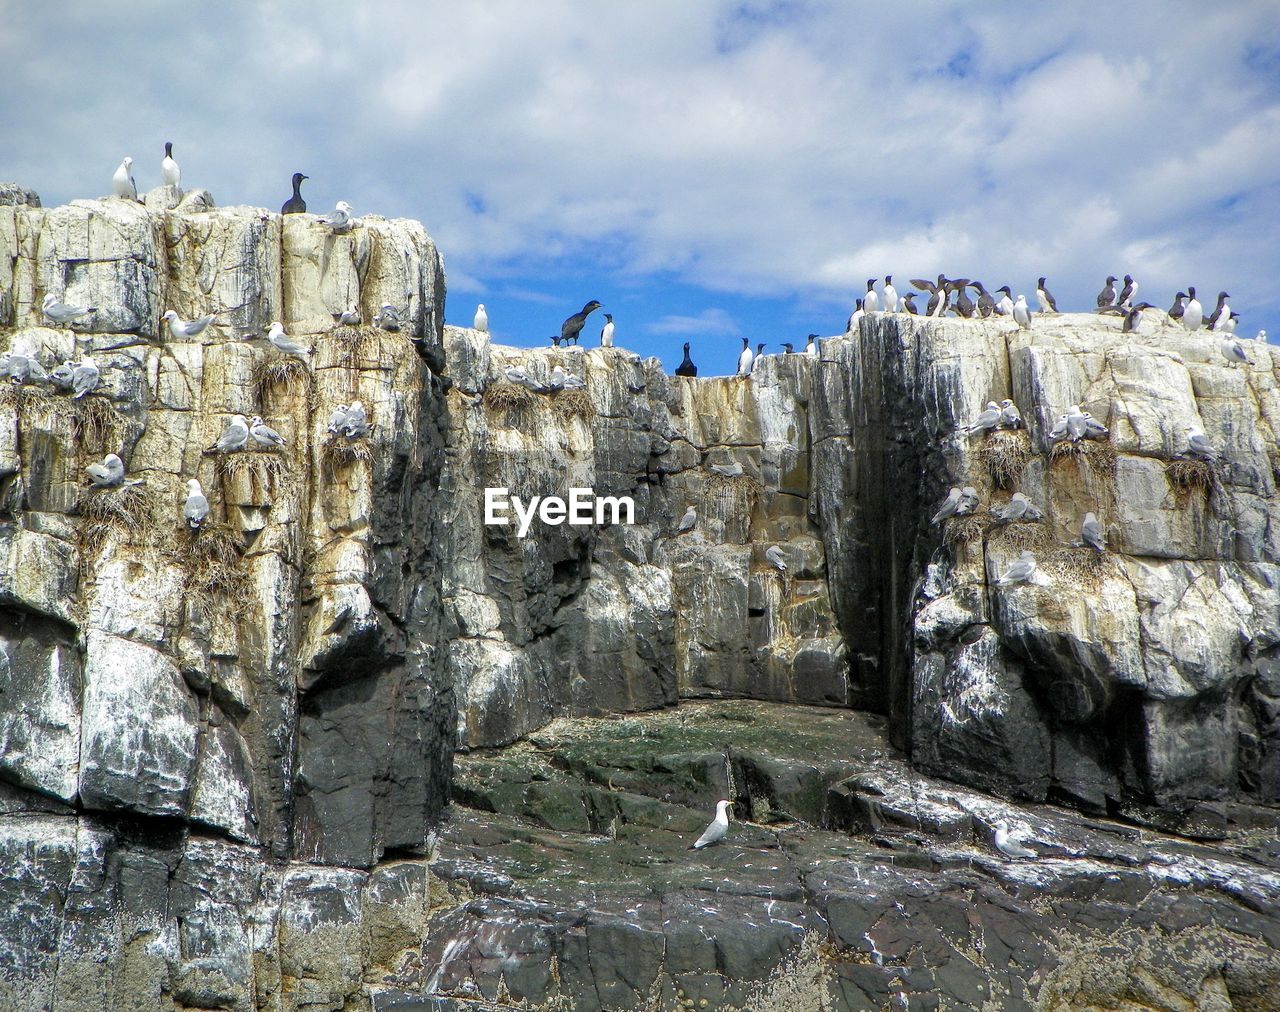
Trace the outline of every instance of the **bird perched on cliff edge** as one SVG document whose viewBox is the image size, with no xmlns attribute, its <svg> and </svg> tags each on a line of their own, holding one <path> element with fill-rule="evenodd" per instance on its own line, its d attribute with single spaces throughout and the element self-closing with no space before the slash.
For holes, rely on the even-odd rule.
<svg viewBox="0 0 1280 1012">
<path fill-rule="evenodd" d="M 601 303 L 593 299 L 584 305 L 580 311 L 570 316 L 563 321 L 561 329 L 561 341 L 570 341 L 577 343 L 582 329 L 588 316 L 597 309 L 601 307 Z"/>
<path fill-rule="evenodd" d="M 722 477 L 726 477 L 730 478 L 743 476 L 744 470 L 742 463 L 735 461 L 728 464 L 713 464 L 709 465 L 709 469 L 714 473 Z"/>
<path fill-rule="evenodd" d="M 276 348 L 286 355 L 297 357 L 304 360 L 310 353 L 308 348 L 284 334 L 283 324 L 277 321 L 271 324 L 267 337 L 268 341 Z"/>
<path fill-rule="evenodd" d="M 1012 858 L 1034 858 L 1039 857 L 1037 853 L 1023 845 L 1017 836 L 1010 831 L 1007 821 L 1002 819 L 996 822 L 994 842 L 997 849 L 1006 856 Z"/>
<path fill-rule="evenodd" d="M 1220 342 L 1220 349 L 1222 354 L 1232 366 L 1242 363 L 1249 364 L 1249 360 L 1242 344 L 1239 340 L 1231 337 L 1224 337 Z"/>
<path fill-rule="evenodd" d="M 121 458 L 112 452 L 106 456 L 101 462 L 88 465 L 85 470 L 90 482 L 90 486 L 96 488 L 110 488 L 119 487 L 124 484 L 125 471 Z M 129 484 L 139 484 L 141 481 L 133 481 Z"/>
<path fill-rule="evenodd" d="M 892 275 L 885 276 L 883 287 L 883 308 L 885 312 L 894 313 L 899 312 L 899 305 L 898 294 L 892 283 Z"/>
<path fill-rule="evenodd" d="M 682 362 L 676 367 L 675 374 L 679 376 L 692 377 L 697 377 L 697 367 L 692 361 L 690 355 L 690 343 L 686 342 L 683 346 L 683 350 L 684 354 Z"/>
<path fill-rule="evenodd" d="M 1104 286 L 1096 298 L 1096 308 L 1101 309 L 1112 307 L 1116 301 L 1116 296 L 1115 283 L 1118 279 L 1114 276 L 1107 276 Z"/>
<path fill-rule="evenodd" d="M 818 354 L 818 348 L 816 342 L 818 335 L 811 332 L 807 337 L 806 347 L 803 353 L 815 358 Z"/>
<path fill-rule="evenodd" d="M 341 200 L 336 203 L 334 211 L 320 217 L 318 221 L 329 228 L 335 234 L 344 234 L 350 231 L 355 224 L 351 204 Z"/>
<path fill-rule="evenodd" d="M 864 303 L 862 299 L 857 299 L 854 312 L 851 314 L 847 323 L 846 333 L 852 333 L 857 327 L 860 320 L 865 316 Z"/>
<path fill-rule="evenodd" d="M 1124 277 L 1124 286 L 1117 300 L 1118 307 L 1126 307 L 1132 304 L 1132 300 L 1138 289 L 1138 284 L 1131 275 L 1127 274 Z"/>
<path fill-rule="evenodd" d="M 750 374 L 752 370 L 754 357 L 749 345 L 749 338 L 742 338 L 743 344 L 743 348 L 739 356 L 737 366 L 737 376 L 745 376 Z"/>
<path fill-rule="evenodd" d="M 998 293 L 1002 293 L 1002 297 L 996 302 L 995 311 L 998 315 L 1003 315 L 1007 316 L 1013 314 L 1014 306 L 1010 287 L 1006 285 L 996 290 Z"/>
<path fill-rule="evenodd" d="M 1010 398 L 1005 398 L 1000 401 L 1000 418 L 998 428 L 1016 430 L 1026 426 L 1019 410 Z"/>
<path fill-rule="evenodd" d="M 1167 314 L 1170 319 L 1176 321 L 1180 321 L 1184 315 L 1185 307 L 1188 297 L 1185 292 L 1179 291 L 1175 295 L 1173 304 Z"/>
<path fill-rule="evenodd" d="M 336 326 L 358 326 L 361 322 L 361 316 L 357 304 L 352 304 L 348 309 L 338 314 L 333 314 Z"/>
<path fill-rule="evenodd" d="M 137 201 L 137 188 L 131 170 L 133 159 L 126 156 L 113 175 L 113 190 L 116 196 Z"/>
<path fill-rule="evenodd" d="M 1122 327 L 1122 333 L 1136 333 L 1139 328 L 1141 320 L 1141 310 L 1137 307 L 1130 307 L 1124 313 L 1124 317 Z"/>
<path fill-rule="evenodd" d="M 200 528 L 207 520 L 210 510 L 209 502 L 204 494 L 199 481 L 193 478 L 187 481 L 187 494 L 184 502 L 183 513 L 184 519 L 188 527 L 192 530 Z"/>
<path fill-rule="evenodd" d="M 1082 543 L 1100 553 L 1105 552 L 1106 546 L 1105 533 L 1095 514 L 1090 511 L 1085 514 L 1081 529 L 1081 537 Z"/>
<path fill-rule="evenodd" d="M 1056 302 L 1046 285 L 1046 277 L 1041 276 L 1038 280 L 1037 284 L 1036 295 L 1041 313 L 1058 313 Z"/>
<path fill-rule="evenodd" d="M 164 146 L 165 154 L 161 164 L 161 174 L 163 183 L 175 191 L 179 191 L 181 178 L 181 169 L 172 155 L 172 142 L 166 141 Z"/>
<path fill-rule="evenodd" d="M 978 315 L 982 318 L 989 318 L 995 311 L 996 304 L 992 295 L 988 292 L 980 281 L 974 281 L 970 283 L 978 291 L 979 295 L 976 303 Z"/>
<path fill-rule="evenodd" d="M 341 431 L 346 420 L 348 406 L 345 404 L 340 404 L 331 411 L 326 428 L 327 432 L 331 434 L 336 434 Z"/>
<path fill-rule="evenodd" d="M 306 213 L 306 204 L 300 193 L 301 182 L 309 177 L 300 172 L 295 172 L 292 177 L 293 195 L 282 205 L 281 214 Z"/>
<path fill-rule="evenodd" d="M 1215 309 L 1208 319 L 1207 324 L 1210 330 L 1222 330 L 1227 327 L 1231 312 L 1228 302 L 1229 294 L 1224 291 L 1219 293 Z"/>
<path fill-rule="evenodd" d="M 1182 322 L 1185 329 L 1193 332 L 1199 329 L 1203 321 L 1203 307 L 1196 297 L 1196 292 L 1194 286 L 1187 286 L 1188 300 L 1185 305 L 1182 316 Z"/>
<path fill-rule="evenodd" d="M 933 516 L 930 522 L 933 525 L 937 525 L 943 520 L 955 515 L 959 506 L 962 494 L 960 487 L 951 487 L 947 497 Z"/>
<path fill-rule="evenodd" d="M 871 314 L 880 311 L 879 297 L 874 288 L 875 282 L 875 278 L 866 280 L 866 291 L 863 296 L 862 305 L 865 314 Z"/>
<path fill-rule="evenodd" d="M 677 534 L 683 534 L 693 530 L 696 525 L 697 519 L 696 507 L 690 505 L 678 523 L 676 531 Z"/>
<path fill-rule="evenodd" d="M 243 414 L 237 414 L 228 420 L 222 434 L 215 443 L 203 452 L 208 453 L 219 453 L 224 454 L 242 450 L 246 447 L 250 432 L 248 419 Z"/>
<path fill-rule="evenodd" d="M 1220 457 L 1220 453 L 1209 443 L 1204 434 L 1193 430 L 1188 434 L 1188 455 L 1210 464 L 1216 463 Z"/>
<path fill-rule="evenodd" d="M 73 399 L 80 399 L 97 389 L 100 383 L 100 370 L 90 355 L 85 355 L 72 371 L 71 382 L 73 392 Z"/>
<path fill-rule="evenodd" d="M 1012 314 L 1019 327 L 1027 330 L 1031 329 L 1031 318 L 1029 308 L 1024 295 L 1020 294 L 1013 305 Z"/>
<path fill-rule="evenodd" d="M 353 401 L 347 410 L 342 423 L 342 432 L 349 441 L 365 437 L 369 434 L 370 430 L 366 411 L 361 401 Z"/>
<path fill-rule="evenodd" d="M 374 326 L 389 332 L 400 332 L 402 325 L 400 312 L 393 304 L 385 303 L 380 305 L 380 312 L 373 317 L 372 322 Z"/>
<path fill-rule="evenodd" d="M 249 426 L 249 433 L 255 442 L 264 447 L 282 447 L 286 445 L 286 440 L 274 429 L 266 425 L 261 417 L 254 415 Z"/>
<path fill-rule="evenodd" d="M 42 307 L 42 314 L 56 324 L 68 324 L 82 317 L 97 311 L 97 307 L 82 307 L 60 302 L 55 295 L 49 293 L 44 296 Z"/>
<path fill-rule="evenodd" d="M 607 322 L 602 329 L 600 333 L 600 343 L 601 347 L 613 347 L 615 329 L 612 315 L 607 313 L 603 315 Z"/>
<path fill-rule="evenodd" d="M 1024 550 L 1006 569 L 997 580 L 997 586 L 1005 587 L 1024 582 L 1031 582 L 1037 574 L 1037 566 L 1032 551 Z"/>
<path fill-rule="evenodd" d="M 483 303 L 478 305 L 473 318 L 473 329 L 482 332 L 488 332 L 488 319 L 487 312 Z"/>
<path fill-rule="evenodd" d="M 776 569 L 784 575 L 788 572 L 788 567 L 785 555 L 779 547 L 775 545 L 767 549 L 765 553 L 766 560 Z"/>
<path fill-rule="evenodd" d="M 698 839 L 691 845 L 690 849 L 701 849 L 716 843 L 725 837 L 729 825 L 727 810 L 734 803 L 728 800 L 718 800 L 716 808 L 716 815 Z"/>
<path fill-rule="evenodd" d="M 162 320 L 167 322 L 169 331 L 174 338 L 180 340 L 197 336 L 203 332 L 209 325 L 215 321 L 216 314 L 209 314 L 187 322 L 182 321 L 175 311 L 167 310 L 163 315 Z"/>
<path fill-rule="evenodd" d="M 1001 423 L 1001 410 L 994 401 L 989 401 L 984 409 L 973 423 L 965 427 L 965 431 L 969 434 L 976 432 L 989 432 L 993 430 Z"/>
</svg>

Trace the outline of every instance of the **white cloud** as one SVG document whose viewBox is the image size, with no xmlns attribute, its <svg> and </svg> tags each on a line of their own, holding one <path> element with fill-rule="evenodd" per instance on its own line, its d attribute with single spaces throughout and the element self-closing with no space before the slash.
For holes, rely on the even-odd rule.
<svg viewBox="0 0 1280 1012">
<path fill-rule="evenodd" d="M 729 313 L 719 308 L 707 308 L 695 316 L 679 315 L 667 315 L 647 325 L 646 329 L 653 334 L 718 336 L 736 336 L 741 334 L 741 329 Z"/>
</svg>

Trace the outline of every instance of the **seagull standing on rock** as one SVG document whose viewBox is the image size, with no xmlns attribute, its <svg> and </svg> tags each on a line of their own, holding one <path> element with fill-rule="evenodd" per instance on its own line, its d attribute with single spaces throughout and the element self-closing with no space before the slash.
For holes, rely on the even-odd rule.
<svg viewBox="0 0 1280 1012">
<path fill-rule="evenodd" d="M 368 436 L 370 429 L 366 412 L 362 402 L 354 401 L 347 410 L 342 426 L 343 433 L 349 441 Z"/>
<path fill-rule="evenodd" d="M 285 335 L 282 323 L 276 321 L 271 324 L 267 337 L 268 341 L 276 348 L 287 356 L 293 356 L 304 360 L 311 353 L 305 346 Z"/>
<path fill-rule="evenodd" d="M 484 304 L 478 304 L 473 319 L 473 329 L 480 332 L 488 332 L 488 316 Z"/>
<path fill-rule="evenodd" d="M 82 307 L 60 302 L 54 294 L 50 293 L 45 295 L 42 304 L 42 314 L 53 322 L 59 324 L 68 324 L 82 317 L 97 311 L 97 307 Z"/>
<path fill-rule="evenodd" d="M 265 424 L 261 416 L 254 415 L 249 426 L 249 434 L 255 442 L 264 447 L 282 447 L 286 445 L 286 440 L 275 430 Z"/>
<path fill-rule="evenodd" d="M 335 324 L 338 326 L 358 326 L 361 322 L 361 316 L 357 305 L 352 304 L 348 309 L 339 314 L 334 314 Z"/>
<path fill-rule="evenodd" d="M 996 822 L 994 843 L 997 849 L 1007 857 L 1023 859 L 1039 857 L 1037 853 L 1023 845 L 1019 838 L 1010 831 L 1007 821 L 1002 819 Z"/>
<path fill-rule="evenodd" d="M 1090 547 L 1101 553 L 1106 551 L 1105 533 L 1095 514 L 1091 511 L 1085 514 L 1081 529 L 1081 537 L 1083 545 Z"/>
<path fill-rule="evenodd" d="M 340 200 L 336 204 L 334 211 L 318 219 L 320 223 L 326 226 L 335 234 L 344 234 L 350 231 L 355 223 L 352 206 L 345 201 Z"/>
<path fill-rule="evenodd" d="M 693 530 L 696 525 L 697 519 L 697 514 L 694 506 L 690 505 L 677 525 L 676 534 L 683 534 Z"/>
<path fill-rule="evenodd" d="M 1229 337 L 1223 337 L 1220 343 L 1220 351 L 1232 366 L 1241 363 L 1248 364 L 1249 360 L 1240 340 Z"/>
<path fill-rule="evenodd" d="M 1210 464 L 1216 463 L 1220 457 L 1220 452 L 1210 444 L 1202 432 L 1192 431 L 1188 437 L 1188 453 L 1193 457 Z"/>
<path fill-rule="evenodd" d="M 111 488 L 118 487 L 124 484 L 125 471 L 121 458 L 112 452 L 106 456 L 101 462 L 88 465 L 85 470 L 92 488 Z"/>
<path fill-rule="evenodd" d="M 952 487 L 943 503 L 931 519 L 931 525 L 937 525 L 942 521 L 955 515 L 960 504 L 962 493 L 960 487 Z"/>
<path fill-rule="evenodd" d="M 788 567 L 785 555 L 779 547 L 775 545 L 766 550 L 765 555 L 766 560 L 776 569 L 784 575 L 788 572 Z"/>
<path fill-rule="evenodd" d="M 336 434 L 342 429 L 346 420 L 348 407 L 344 404 L 339 404 L 330 414 L 327 424 L 327 432 L 331 434 Z"/>
<path fill-rule="evenodd" d="M 172 142 L 167 141 L 164 146 L 165 154 L 161 164 L 161 174 L 163 183 L 174 191 L 179 193 L 181 178 L 181 169 L 172 155 Z"/>
<path fill-rule="evenodd" d="M 163 315 L 163 321 L 167 322 L 169 331 L 174 338 L 179 340 L 199 336 L 215 319 L 217 314 L 209 314 L 187 322 L 182 321 L 175 311 L 167 310 Z"/>
<path fill-rule="evenodd" d="M 1029 308 L 1024 295 L 1020 294 L 1013 306 L 1012 314 L 1019 327 L 1026 330 L 1031 330 L 1031 318 Z"/>
<path fill-rule="evenodd" d="M 726 800 L 718 800 L 716 808 L 716 815 L 698 839 L 691 845 L 690 849 L 701 849 L 716 843 L 723 839 L 727 833 L 729 823 L 727 809 L 732 806 L 733 802 Z"/>
<path fill-rule="evenodd" d="M 1000 418 L 998 428 L 1016 430 L 1025 427 L 1025 422 L 1018 409 L 1011 399 L 1005 398 L 1000 403 Z"/>
<path fill-rule="evenodd" d="M 73 368 L 71 376 L 71 387 L 74 392 L 73 399 L 80 399 L 98 388 L 100 381 L 100 371 L 92 357 L 87 355 Z"/>
<path fill-rule="evenodd" d="M 132 176 L 131 167 L 134 160 L 130 157 L 125 157 L 113 176 L 113 192 L 120 197 L 136 201 L 138 197 L 136 184 Z"/>
<path fill-rule="evenodd" d="M 986 433 L 993 430 L 1000 424 L 1002 416 L 1001 408 L 993 401 L 988 401 L 986 407 L 974 422 L 964 429 L 969 435 L 978 432 Z"/>
<path fill-rule="evenodd" d="M 204 494 L 199 481 L 193 478 L 187 481 L 187 495 L 184 503 L 183 512 L 184 519 L 190 529 L 195 530 L 201 527 L 206 521 L 210 512 L 209 502 Z"/>
<path fill-rule="evenodd" d="M 389 332 L 400 332 L 402 324 L 400 312 L 393 304 L 385 303 L 380 306 L 380 313 L 373 318 L 373 325 Z"/>
<path fill-rule="evenodd" d="M 224 454 L 244 450 L 247 444 L 250 433 L 249 421 L 243 414 L 237 414 L 228 420 L 223 432 L 215 444 L 207 449 L 206 453 L 214 452 Z"/>
<path fill-rule="evenodd" d="M 1020 583 L 1032 581 L 1037 572 L 1037 565 L 1032 552 L 1025 549 L 1006 569 L 996 582 L 998 586 L 1005 587 Z"/>
</svg>

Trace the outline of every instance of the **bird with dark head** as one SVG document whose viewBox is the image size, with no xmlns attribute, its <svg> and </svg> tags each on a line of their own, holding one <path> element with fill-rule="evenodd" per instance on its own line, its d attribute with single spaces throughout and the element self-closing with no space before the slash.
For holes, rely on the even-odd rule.
<svg viewBox="0 0 1280 1012">
<path fill-rule="evenodd" d="M 561 328 L 561 340 L 567 342 L 572 341 L 576 343 L 587 318 L 593 312 L 602 306 L 597 300 L 591 300 L 578 312 L 565 319 Z"/>
<path fill-rule="evenodd" d="M 690 358 L 690 343 L 686 342 L 683 346 L 684 355 L 683 360 L 675 370 L 675 374 L 679 376 L 697 377 L 697 368 Z"/>
<path fill-rule="evenodd" d="M 306 213 L 306 204 L 300 193 L 300 186 L 302 181 L 309 178 L 301 172 L 294 172 L 292 179 L 293 196 L 285 202 L 281 209 L 281 214 Z"/>
</svg>

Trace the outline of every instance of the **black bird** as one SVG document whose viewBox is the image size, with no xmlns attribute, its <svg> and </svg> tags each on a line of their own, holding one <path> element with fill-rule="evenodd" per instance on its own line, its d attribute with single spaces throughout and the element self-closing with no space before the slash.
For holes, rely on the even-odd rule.
<svg viewBox="0 0 1280 1012">
<path fill-rule="evenodd" d="M 757 345 L 756 357 L 757 359 L 762 356 L 766 343 L 762 342 Z"/>
<path fill-rule="evenodd" d="M 1118 305 L 1124 307 L 1132 301 L 1132 297 L 1136 292 L 1138 286 L 1131 275 L 1126 274 L 1124 278 L 1124 287 L 1118 299 Z"/>
<path fill-rule="evenodd" d="M 592 300 L 585 305 L 581 311 L 570 316 L 562 323 L 561 332 L 561 340 L 577 342 L 582 329 L 588 316 L 602 305 L 597 300 Z"/>
<path fill-rule="evenodd" d="M 785 354 L 793 354 L 794 352 L 793 344 L 789 342 L 783 342 L 783 347 L 785 350 Z"/>
<path fill-rule="evenodd" d="M 911 315 L 918 315 L 918 308 L 915 306 L 914 299 L 917 293 L 911 292 L 903 296 L 904 305 L 907 313 Z"/>
<path fill-rule="evenodd" d="M 293 196 L 285 202 L 281 209 L 281 214 L 306 213 L 306 204 L 300 193 L 301 181 L 310 178 L 299 172 L 295 172 L 292 178 Z"/>
<path fill-rule="evenodd" d="M 1213 330 L 1223 311 L 1223 308 L 1230 296 L 1225 291 L 1221 291 L 1218 296 L 1217 304 L 1215 310 L 1209 317 L 1206 323 L 1208 329 Z"/>
<path fill-rule="evenodd" d="M 1056 301 L 1048 289 L 1046 283 L 1046 277 L 1040 277 L 1038 280 L 1036 293 L 1039 304 L 1041 313 L 1047 312 L 1058 313 L 1059 311 L 1056 305 Z"/>
<path fill-rule="evenodd" d="M 561 336 L 555 335 L 551 335 L 549 338 L 554 347 L 559 348 L 562 340 Z"/>
<path fill-rule="evenodd" d="M 1116 291 L 1114 286 L 1117 279 L 1113 276 L 1108 276 L 1103 288 L 1096 298 L 1096 305 L 1099 310 L 1111 307 L 1116 303 Z"/>
<path fill-rule="evenodd" d="M 961 317 L 966 318 L 972 318 L 975 312 L 975 305 L 967 294 L 968 282 L 956 289 L 957 296 L 954 308 Z M 959 284 L 958 281 L 953 284 Z"/>
<path fill-rule="evenodd" d="M 996 303 L 992 295 L 988 292 L 980 281 L 974 281 L 970 283 L 975 287 L 979 294 L 977 302 L 977 309 L 980 316 L 985 319 L 993 315 Z"/>
<path fill-rule="evenodd" d="M 685 343 L 683 347 L 684 352 L 684 356 L 683 360 L 675 370 L 675 375 L 693 377 L 697 377 L 697 367 L 692 361 L 689 354 L 690 348 L 690 343 Z"/>
<path fill-rule="evenodd" d="M 1124 311 L 1124 321 L 1122 327 L 1122 333 L 1136 332 L 1139 324 L 1141 313 L 1140 307 L 1131 307 Z"/>
<path fill-rule="evenodd" d="M 1169 318 L 1176 321 L 1181 319 L 1185 310 L 1184 302 L 1187 298 L 1187 293 L 1180 291 L 1176 293 L 1172 307 L 1168 311 Z"/>
</svg>

